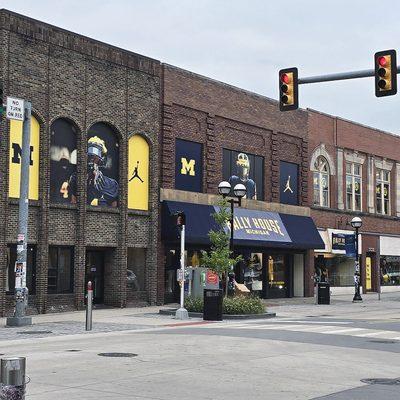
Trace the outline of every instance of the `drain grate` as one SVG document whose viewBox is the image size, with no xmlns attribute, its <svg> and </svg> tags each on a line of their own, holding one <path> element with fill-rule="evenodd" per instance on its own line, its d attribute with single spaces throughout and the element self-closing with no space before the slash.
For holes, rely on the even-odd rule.
<svg viewBox="0 0 400 400">
<path fill-rule="evenodd" d="M 382 378 L 371 378 L 369 379 L 362 379 L 361 382 L 373 385 L 379 384 L 377 385 L 400 385 L 400 378 L 396 379 Z"/>
<path fill-rule="evenodd" d="M 400 342 L 396 340 L 381 340 L 377 339 L 375 340 L 370 340 L 368 341 L 374 343 L 389 344 L 395 344 Z"/>
<path fill-rule="evenodd" d="M 48 331 L 44 330 L 42 331 L 38 330 L 40 331 L 21 331 L 16 333 L 19 334 L 51 334 L 52 332 L 53 331 Z"/>
<path fill-rule="evenodd" d="M 138 356 L 138 354 L 132 353 L 123 353 L 111 352 L 109 353 L 101 353 L 97 354 L 100 356 L 107 357 L 125 357 L 129 358 L 130 357 L 134 357 Z"/>
</svg>

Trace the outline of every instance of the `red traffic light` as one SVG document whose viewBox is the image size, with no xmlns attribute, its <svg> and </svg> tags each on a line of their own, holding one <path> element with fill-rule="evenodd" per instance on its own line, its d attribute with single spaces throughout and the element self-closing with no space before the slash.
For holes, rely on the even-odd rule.
<svg viewBox="0 0 400 400">
<path fill-rule="evenodd" d="M 288 74 L 284 73 L 281 76 L 281 82 L 287 84 L 290 82 L 290 79 Z"/>
<path fill-rule="evenodd" d="M 378 64 L 383 67 L 386 66 L 387 62 L 387 60 L 385 56 L 380 56 L 382 57 L 378 57 Z"/>
<path fill-rule="evenodd" d="M 378 97 L 388 96 L 393 95 L 397 93 L 397 73 L 396 50 L 387 50 L 385 51 L 377 52 L 374 57 L 375 63 L 375 95 Z"/>
<path fill-rule="evenodd" d="M 287 68 L 279 71 L 279 106 L 281 111 L 286 111 L 293 110 L 298 108 L 298 72 L 297 68 Z"/>
</svg>

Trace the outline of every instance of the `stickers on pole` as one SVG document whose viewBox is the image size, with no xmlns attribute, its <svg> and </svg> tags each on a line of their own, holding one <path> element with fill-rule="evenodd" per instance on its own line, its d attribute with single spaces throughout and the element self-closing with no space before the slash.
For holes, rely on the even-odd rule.
<svg viewBox="0 0 400 400">
<path fill-rule="evenodd" d="M 24 100 L 16 98 L 11 97 L 7 97 L 6 116 L 7 119 L 10 119 L 22 121 L 24 120 Z"/>
</svg>

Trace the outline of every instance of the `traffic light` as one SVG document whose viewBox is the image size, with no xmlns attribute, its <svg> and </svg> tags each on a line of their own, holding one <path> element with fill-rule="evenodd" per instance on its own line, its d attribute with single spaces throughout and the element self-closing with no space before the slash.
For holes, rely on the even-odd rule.
<svg viewBox="0 0 400 400">
<path fill-rule="evenodd" d="M 283 69 L 279 71 L 279 101 L 280 111 L 286 111 L 293 110 L 298 108 L 298 69 L 294 67 L 290 68 Z"/>
<path fill-rule="evenodd" d="M 397 93 L 397 73 L 396 50 L 387 50 L 375 53 L 375 96 L 380 97 L 394 95 Z"/>
<path fill-rule="evenodd" d="M 176 219 L 176 225 L 179 227 L 183 227 L 181 226 L 186 225 L 186 217 L 184 212 L 180 211 L 179 211 L 175 213 Z"/>
</svg>

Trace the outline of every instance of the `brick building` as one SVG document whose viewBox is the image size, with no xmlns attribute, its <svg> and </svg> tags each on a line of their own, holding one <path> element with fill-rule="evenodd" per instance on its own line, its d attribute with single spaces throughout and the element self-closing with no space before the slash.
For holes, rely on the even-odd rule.
<svg viewBox="0 0 400 400">
<path fill-rule="evenodd" d="M 101 303 L 121 307 L 130 302 L 157 303 L 158 161 L 158 140 L 160 128 L 160 95 L 161 69 L 158 61 L 99 42 L 5 10 L 0 10 L 0 81 L 3 85 L 4 95 L 27 99 L 32 102 L 29 235 L 27 284 L 30 291 L 29 312 L 46 312 L 56 309 L 70 309 L 83 307 L 85 282 L 92 280 L 95 286 L 95 299 Z M 21 134 L 21 125 L 2 118 L 1 123 L 0 162 L 0 213 L 2 220 L 0 231 L 0 316 L 12 313 L 17 231 Z"/>
<path fill-rule="evenodd" d="M 248 195 L 242 207 L 235 209 L 235 250 L 245 259 L 236 269 L 236 280 L 245 284 L 263 297 L 310 296 L 314 290 L 310 276 L 314 274 L 313 249 L 320 244 L 320 238 L 311 219 L 308 198 L 308 111 L 302 110 L 284 114 L 279 112 L 276 101 L 167 65 L 163 65 L 163 118 L 161 152 L 161 189 L 160 196 L 163 217 L 160 255 L 159 294 L 164 293 L 165 301 L 177 301 L 178 287 L 176 281 L 176 271 L 179 266 L 179 245 L 177 232 L 169 228 L 173 223 L 169 216 L 176 210 L 186 211 L 187 221 L 187 265 L 195 267 L 199 265 L 200 250 L 207 249 L 209 244 L 207 234 L 213 223 L 210 215 L 217 200 L 217 187 L 222 180 L 229 180 L 233 186 L 237 183 L 246 184 Z M 267 222 L 260 226 L 260 220 L 273 220 L 286 229 L 290 237 L 275 237 Z M 198 283 L 202 280 L 197 267 L 192 278 L 194 294 L 201 294 Z M 160 264 L 165 263 L 165 270 Z"/>
<path fill-rule="evenodd" d="M 236 279 L 263 297 L 312 296 L 313 276 L 325 272 L 337 291 L 353 291 L 354 259 L 347 258 L 341 240 L 353 232 L 348 223 L 355 214 L 362 217 L 362 279 L 365 290 L 376 290 L 381 283 L 387 291 L 400 284 L 400 232 L 397 226 L 400 215 L 400 158 L 396 153 L 399 137 L 312 110 L 299 110 L 281 114 L 276 101 L 61 29 L 5 10 L 0 10 L 0 79 L 5 95 L 28 99 L 32 102 L 29 235 L 27 285 L 30 291 L 30 313 L 83 307 L 86 281 L 94 281 L 96 302 L 121 307 L 129 303 L 163 303 L 177 300 L 178 288 L 176 274 L 179 264 L 179 235 L 172 215 L 180 209 L 187 213 L 187 266 L 198 267 L 200 251 L 209 248 L 208 232 L 213 226 L 211 214 L 218 199 L 217 188 L 221 181 L 245 185 L 247 193 L 241 207 L 235 209 L 235 252 L 243 256 L 243 262 L 236 267 Z M 17 231 L 21 139 L 21 125 L 3 118 L 1 122 L 0 165 L 0 213 L 4 222 L 0 230 L 0 316 L 12 313 Z M 205 276 L 201 267 L 192 269 L 192 294 L 201 294 Z"/>
<path fill-rule="evenodd" d="M 309 152 L 310 160 L 309 195 L 312 217 L 320 231 L 325 243 L 325 249 L 315 252 L 317 273 L 325 270 L 331 283 L 334 287 L 333 292 L 354 292 L 354 258 L 347 257 L 343 244 L 340 240 L 354 232 L 349 222 L 355 216 L 360 216 L 363 222 L 360 242 L 362 285 L 365 291 L 377 291 L 381 285 L 383 291 L 400 290 L 400 154 L 399 150 L 400 140 L 398 136 L 313 110 L 309 110 Z"/>
</svg>

